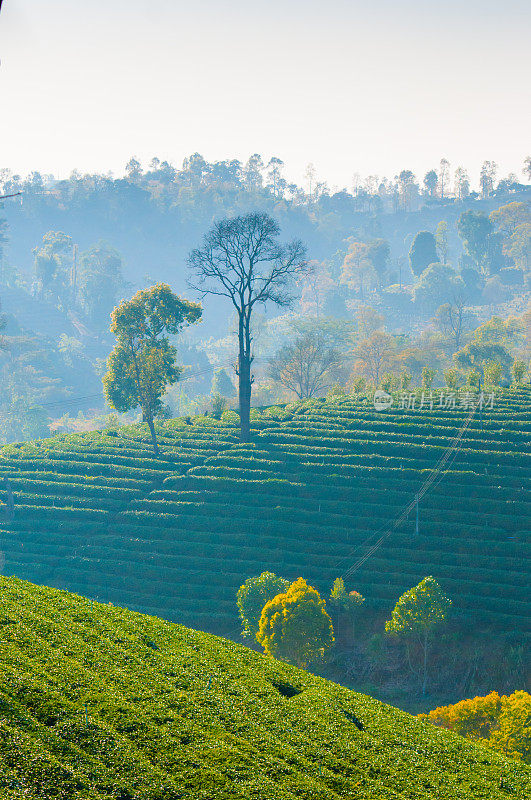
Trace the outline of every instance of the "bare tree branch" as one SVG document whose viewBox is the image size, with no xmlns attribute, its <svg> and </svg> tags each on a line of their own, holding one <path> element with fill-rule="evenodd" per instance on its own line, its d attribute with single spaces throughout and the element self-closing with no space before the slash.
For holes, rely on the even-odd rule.
<svg viewBox="0 0 531 800">
<path fill-rule="evenodd" d="M 266 213 L 252 213 L 218 221 L 204 238 L 202 246 L 191 251 L 188 262 L 192 275 L 189 286 L 204 296 L 208 294 L 227 297 L 231 301 L 237 312 L 239 349 L 238 364 L 240 415 L 242 440 L 247 441 L 250 434 L 250 413 L 251 387 L 254 379 L 250 372 L 253 359 L 251 327 L 252 313 L 256 305 L 271 302 L 282 307 L 288 306 L 293 300 L 290 289 L 296 275 L 308 269 L 305 249 L 301 241 L 295 240 L 286 245 L 279 244 L 280 229 L 276 221 Z"/>
</svg>

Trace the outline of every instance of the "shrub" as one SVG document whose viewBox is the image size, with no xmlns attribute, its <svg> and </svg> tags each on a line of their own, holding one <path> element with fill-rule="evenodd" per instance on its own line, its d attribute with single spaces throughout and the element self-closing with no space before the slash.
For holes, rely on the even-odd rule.
<svg viewBox="0 0 531 800">
<path fill-rule="evenodd" d="M 212 396 L 212 416 L 217 420 L 222 419 L 222 415 L 225 410 L 227 402 L 225 397 L 218 393 L 214 393 Z"/>
</svg>

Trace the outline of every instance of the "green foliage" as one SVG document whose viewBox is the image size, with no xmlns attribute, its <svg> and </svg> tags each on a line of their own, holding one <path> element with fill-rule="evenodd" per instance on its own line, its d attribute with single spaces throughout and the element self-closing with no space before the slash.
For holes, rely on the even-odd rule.
<svg viewBox="0 0 531 800">
<path fill-rule="evenodd" d="M 515 359 L 512 366 L 511 370 L 514 381 L 517 385 L 522 383 L 525 376 L 527 372 L 527 367 L 525 363 L 522 359 Z"/>
<path fill-rule="evenodd" d="M 409 389 L 411 384 L 412 379 L 412 375 L 405 370 L 403 370 L 400 374 L 399 378 L 400 382 L 400 388 L 405 391 Z"/>
<path fill-rule="evenodd" d="M 158 619 L 68 593 L 39 587 L 4 577 L 0 579 L 2 638 L 0 653 L 0 690 L 2 697 L 0 793 L 7 800 L 57 798 L 64 800 L 159 800 L 211 798 L 223 800 L 337 800 L 419 799 L 419 789 L 433 800 L 501 800 L 507 796 L 528 797 L 531 782 L 528 767 L 362 695 L 231 642 Z"/>
<path fill-rule="evenodd" d="M 331 605 L 337 609 L 351 614 L 357 611 L 364 603 L 365 599 L 359 592 L 355 591 L 347 592 L 342 578 L 337 578 L 334 582 L 330 595 L 329 601 Z"/>
<path fill-rule="evenodd" d="M 421 410 L 418 391 L 415 411 L 400 410 L 398 397 L 389 413 L 375 412 L 372 393 L 336 396 L 333 400 L 273 407 L 253 421 L 252 444 L 238 445 L 238 414 L 224 411 L 221 421 L 209 417 L 191 417 L 155 424 L 161 455 L 153 456 L 147 424 L 124 425 L 114 430 L 50 438 L 4 449 L 0 461 L 0 477 L 9 476 L 15 495 L 15 520 L 3 534 L 4 571 L 133 604 L 136 608 L 218 632 L 237 627 L 235 593 L 248 576 L 258 575 L 266 568 L 280 576 L 302 574 L 323 593 L 338 575 L 338 563 L 350 563 L 352 547 L 398 517 L 453 441 L 468 412 L 460 401 L 472 402 L 478 396 L 465 388 L 456 394 L 455 408 L 444 408 L 445 390 L 433 390 L 433 409 L 426 402 Z M 510 626 L 510 630 L 523 630 L 529 613 L 525 540 L 529 526 L 529 509 L 522 495 L 523 478 L 529 466 L 527 442 L 531 429 L 528 417 L 530 390 L 526 385 L 496 392 L 494 407 L 474 416 L 453 461 L 420 505 L 420 536 L 413 536 L 414 518 L 405 519 L 356 574 L 356 589 L 366 597 L 367 607 L 388 613 L 404 590 L 428 574 L 433 574 L 454 600 L 457 613 L 470 615 L 471 624 Z"/>
<path fill-rule="evenodd" d="M 225 409 L 227 404 L 226 398 L 221 395 L 215 392 L 212 396 L 212 414 L 214 418 L 220 420 Z"/>
<path fill-rule="evenodd" d="M 37 285 L 39 293 L 43 296 L 48 296 L 66 308 L 71 300 L 72 286 L 72 277 L 71 273 L 73 257 L 73 243 L 71 237 L 61 231 L 49 231 L 44 235 L 40 246 L 34 249 L 34 266 Z"/>
<path fill-rule="evenodd" d="M 431 389 L 436 375 L 437 374 L 437 370 L 429 367 L 425 365 L 422 370 L 422 387 L 426 389 Z"/>
<path fill-rule="evenodd" d="M 485 370 L 489 364 L 496 363 L 504 372 L 508 372 L 513 360 L 511 355 L 503 345 L 490 342 L 472 341 L 460 349 L 454 356 L 454 360 L 457 366 L 463 370 L 470 369 L 479 372 L 479 374 L 485 376 Z"/>
<path fill-rule="evenodd" d="M 423 636 L 426 631 L 430 631 L 445 622 L 452 603 L 444 594 L 438 583 L 432 576 L 425 578 L 415 587 L 404 593 L 399 599 L 392 613 L 392 617 L 385 625 L 386 632 L 401 635 L 406 635 L 420 632 Z"/>
<path fill-rule="evenodd" d="M 315 589 L 307 585 L 305 579 L 299 578 L 283 593 L 277 595 L 264 606 L 260 619 L 257 640 L 264 648 L 266 654 L 302 667 L 324 656 L 325 652 L 330 649 L 334 641 L 332 621 L 326 611 L 325 604 Z"/>
<path fill-rule="evenodd" d="M 490 274 L 498 271 L 503 264 L 503 257 L 501 249 L 501 240 L 499 235 L 495 233 L 492 223 L 488 217 L 482 212 L 476 212 L 472 210 L 467 210 L 458 219 L 457 228 L 466 253 L 471 262 L 477 269 L 485 274 Z"/>
<path fill-rule="evenodd" d="M 464 293 L 465 288 L 462 280 L 449 265 L 436 262 L 431 264 L 423 270 L 415 286 L 414 293 L 415 302 L 417 302 L 427 309 L 435 311 L 440 305 L 446 303 L 451 300 L 460 293 Z"/>
<path fill-rule="evenodd" d="M 481 382 L 481 373 L 476 369 L 472 369 L 467 372 L 466 379 L 466 386 L 478 390 L 480 386 Z"/>
<path fill-rule="evenodd" d="M 124 301 L 113 310 L 111 329 L 118 341 L 108 359 L 107 372 L 103 379 L 105 394 L 112 407 L 119 411 L 127 411 L 140 405 L 145 419 L 150 426 L 155 450 L 156 444 L 153 429 L 153 420 L 157 412 L 161 410 L 161 398 L 167 386 L 176 382 L 182 370 L 175 365 L 176 349 L 170 342 L 166 334 L 177 334 L 184 325 L 196 322 L 201 316 L 201 306 L 176 296 L 167 284 L 158 284 L 148 289 L 141 290 L 129 301 Z"/>
<path fill-rule="evenodd" d="M 215 371 L 212 386 L 212 395 L 218 394 L 228 399 L 234 398 L 236 395 L 236 390 L 225 369 L 220 368 Z"/>
<path fill-rule="evenodd" d="M 380 383 L 381 387 L 384 391 L 389 392 L 395 387 L 396 381 L 395 377 L 391 372 L 387 372 L 383 374 Z"/>
<path fill-rule="evenodd" d="M 485 385 L 487 386 L 494 387 L 498 386 L 502 377 L 503 371 L 502 366 L 498 363 L 494 361 L 487 361 L 484 366 L 484 371 Z"/>
<path fill-rule="evenodd" d="M 77 280 L 78 293 L 80 304 L 94 324 L 103 326 L 107 321 L 115 303 L 120 289 L 124 286 L 124 279 L 122 273 L 122 259 L 118 252 L 106 242 L 101 241 L 80 255 L 79 276 Z"/>
<path fill-rule="evenodd" d="M 264 572 L 259 576 L 247 579 L 239 589 L 237 595 L 237 604 L 243 628 L 242 632 L 245 637 L 253 637 L 258 633 L 260 620 L 264 606 L 277 595 L 288 589 L 290 582 L 270 572 Z"/>
<path fill-rule="evenodd" d="M 430 640 L 435 630 L 443 624 L 446 620 L 452 604 L 451 600 L 445 596 L 441 588 L 435 579 L 430 576 L 425 578 L 416 586 L 404 593 L 399 599 L 392 613 L 391 619 L 385 623 L 385 630 L 387 634 L 405 637 L 416 637 L 420 641 L 423 650 L 422 669 L 422 693 L 426 693 L 428 677 L 428 655 Z"/>
<path fill-rule="evenodd" d="M 409 254 L 409 260 L 411 269 L 414 275 L 419 276 L 431 264 L 438 262 L 438 258 L 435 238 L 433 234 L 427 231 L 420 231 L 414 238 Z"/>
</svg>

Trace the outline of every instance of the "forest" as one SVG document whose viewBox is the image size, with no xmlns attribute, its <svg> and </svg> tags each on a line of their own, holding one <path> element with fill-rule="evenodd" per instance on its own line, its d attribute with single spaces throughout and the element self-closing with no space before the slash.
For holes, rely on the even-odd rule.
<svg viewBox="0 0 531 800">
<path fill-rule="evenodd" d="M 0 301 L 3 311 L 0 362 L 4 386 L 0 440 L 6 443 L 54 433 L 104 427 L 114 416 L 101 391 L 101 379 L 112 344 L 110 313 L 119 301 L 160 280 L 194 301 L 201 297 L 190 289 L 187 257 L 214 221 L 252 209 L 273 216 L 284 238 L 297 237 L 304 243 L 311 269 L 300 277 L 289 309 L 269 302 L 255 312 L 253 406 L 310 397 L 359 381 L 401 389 L 424 381 L 436 387 L 464 384 L 487 364 L 487 379 L 506 386 L 515 372 L 523 377 L 529 365 L 529 272 L 531 245 L 530 158 L 525 159 L 520 176 L 499 177 L 494 161 L 486 161 L 474 182 L 462 166 L 453 167 L 444 158 L 421 178 L 405 168 L 393 179 L 354 176 L 349 188 L 328 187 L 308 164 L 303 187 L 286 181 L 281 158 L 262 159 L 257 153 L 244 163 L 235 160 L 209 163 L 197 153 L 185 159 L 180 169 L 155 157 L 147 166 L 131 157 L 123 176 L 72 173 L 68 180 L 33 172 L 25 178 L 0 169 L 0 194 L 6 198 L 0 207 Z M 174 340 L 184 369 L 179 381 L 167 391 L 160 414 L 200 413 L 235 404 L 236 382 L 234 367 L 236 320 L 229 304 L 213 296 L 204 298 L 201 321 Z"/>
</svg>

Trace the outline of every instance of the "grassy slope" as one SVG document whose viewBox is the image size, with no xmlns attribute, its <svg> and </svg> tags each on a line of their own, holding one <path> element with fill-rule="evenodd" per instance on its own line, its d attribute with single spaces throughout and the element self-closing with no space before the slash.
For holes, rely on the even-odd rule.
<svg viewBox="0 0 531 800">
<path fill-rule="evenodd" d="M 253 798 L 267 800 L 356 798 L 366 800 L 429 798 L 433 800 L 520 798 L 529 797 L 531 771 L 524 766 L 374 700 L 258 654 L 232 642 L 109 605 L 93 604 L 85 598 L 11 579 L 0 579 L 0 796 L 9 800 L 24 798 L 103 798 L 117 800 L 152 800 Z M 280 684 L 301 691 L 290 698 L 278 690 Z"/>
<path fill-rule="evenodd" d="M 294 409 L 277 419 L 266 414 L 256 423 L 251 446 L 238 445 L 235 424 L 168 423 L 163 430 L 164 456 L 154 459 L 141 427 L 126 429 L 121 437 L 98 433 L 46 440 L 19 448 L 7 448 L 0 462 L 0 474 L 10 475 L 16 494 L 17 514 L 14 524 L 0 534 L 5 560 L 4 573 L 64 588 L 218 632 L 236 628 L 234 596 L 245 577 L 269 569 L 294 580 L 301 574 L 326 593 L 334 579 L 367 551 L 366 538 L 391 522 L 411 499 L 452 440 L 467 412 L 456 409 L 375 412 L 371 405 L 350 397 Z M 529 626 L 528 560 L 531 407 L 529 390 L 503 393 L 481 421 L 475 417 L 445 475 L 420 503 L 420 536 L 414 537 L 413 514 L 394 532 L 349 581 L 349 588 L 360 589 L 370 604 L 389 613 L 400 593 L 432 573 L 455 600 L 455 609 L 521 632 Z"/>
</svg>

